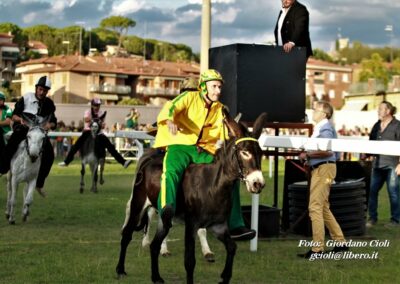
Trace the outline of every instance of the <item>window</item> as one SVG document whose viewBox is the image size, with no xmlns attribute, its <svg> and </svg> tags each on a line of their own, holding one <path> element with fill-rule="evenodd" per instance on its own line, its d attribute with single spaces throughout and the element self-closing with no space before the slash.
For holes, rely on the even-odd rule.
<svg viewBox="0 0 400 284">
<path fill-rule="evenodd" d="M 337 75 L 333 72 L 330 72 L 329 75 L 329 81 L 335 81 L 336 80 L 336 76 L 334 75 Z"/>
<path fill-rule="evenodd" d="M 335 90 L 331 89 L 330 91 L 329 89 L 329 97 L 330 99 L 334 99 L 335 97 Z"/>
<path fill-rule="evenodd" d="M 349 74 L 343 74 L 342 77 L 342 81 L 345 82 L 349 82 Z"/>
</svg>

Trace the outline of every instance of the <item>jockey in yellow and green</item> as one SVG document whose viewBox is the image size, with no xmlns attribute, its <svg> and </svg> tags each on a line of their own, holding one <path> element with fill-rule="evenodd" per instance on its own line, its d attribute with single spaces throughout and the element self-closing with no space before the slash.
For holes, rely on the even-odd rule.
<svg viewBox="0 0 400 284">
<path fill-rule="evenodd" d="M 166 103 L 157 118 L 158 130 L 154 145 L 155 148 L 166 148 L 166 152 L 163 164 L 163 173 L 161 177 L 161 188 L 158 200 L 158 210 L 162 213 L 166 206 L 172 207 L 175 212 L 176 202 L 176 193 L 182 178 L 185 170 L 190 163 L 212 163 L 217 149 L 217 144 L 226 139 L 225 135 L 227 132 L 223 123 L 223 104 L 219 101 L 224 80 L 218 71 L 211 69 L 203 72 L 200 77 L 197 91 L 185 91 L 173 100 Z M 240 183 L 236 181 L 233 191 L 233 205 L 229 222 L 232 238 L 239 240 L 245 240 L 252 239 L 255 235 L 255 231 L 246 228 L 243 220 L 240 203 Z"/>
</svg>

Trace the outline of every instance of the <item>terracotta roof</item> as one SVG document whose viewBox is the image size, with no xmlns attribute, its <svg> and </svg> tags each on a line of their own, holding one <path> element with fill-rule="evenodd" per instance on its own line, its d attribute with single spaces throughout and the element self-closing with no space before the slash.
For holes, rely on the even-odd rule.
<svg viewBox="0 0 400 284">
<path fill-rule="evenodd" d="M 307 67 L 322 68 L 330 69 L 333 70 L 333 69 L 338 70 L 351 70 L 352 67 L 350 65 L 346 65 L 344 66 L 329 62 L 317 59 L 310 57 L 307 62 Z"/>
<path fill-rule="evenodd" d="M 83 57 L 83 55 L 79 61 L 79 56 L 59 56 L 37 59 L 23 62 L 18 65 L 18 67 L 36 64 L 54 65 L 53 69 L 54 72 L 61 71 L 68 71 L 89 73 L 93 72 L 98 73 L 105 73 L 139 75 L 159 76 L 168 77 L 185 77 L 191 74 L 199 74 L 200 68 L 198 64 L 157 61 L 148 60 L 144 61 L 142 59 L 134 58 L 109 58 L 100 56 L 92 57 Z M 34 73 L 39 72 L 39 69 L 29 70 L 29 73 Z"/>
<path fill-rule="evenodd" d="M 7 38 L 14 38 L 14 36 L 7 33 L 0 33 L 0 37 Z"/>
<path fill-rule="evenodd" d="M 46 45 L 40 41 L 30 41 L 29 40 L 28 45 L 31 49 L 46 49 L 48 48 L 47 45 Z"/>
<path fill-rule="evenodd" d="M 16 47 L 18 47 L 18 44 L 7 42 L 0 42 L 0 46 Z"/>
</svg>

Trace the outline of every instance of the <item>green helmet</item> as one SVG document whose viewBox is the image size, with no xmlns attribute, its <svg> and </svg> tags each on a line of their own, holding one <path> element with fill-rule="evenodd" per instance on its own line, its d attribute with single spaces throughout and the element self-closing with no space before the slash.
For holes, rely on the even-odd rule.
<svg viewBox="0 0 400 284">
<path fill-rule="evenodd" d="M 5 100 L 6 98 L 3 92 L 0 91 L 0 99 Z"/>
</svg>

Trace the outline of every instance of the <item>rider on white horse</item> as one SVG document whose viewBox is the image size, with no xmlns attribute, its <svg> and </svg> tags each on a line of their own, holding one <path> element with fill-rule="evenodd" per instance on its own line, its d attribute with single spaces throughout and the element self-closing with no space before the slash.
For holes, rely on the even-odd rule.
<svg viewBox="0 0 400 284">
<path fill-rule="evenodd" d="M 48 123 L 42 127 L 46 130 L 55 129 L 57 124 L 57 119 L 55 115 L 56 108 L 53 101 L 46 96 L 51 87 L 51 82 L 48 76 L 42 76 L 37 81 L 35 85 L 35 92 L 28 92 L 16 102 L 12 117 L 14 123 L 13 128 L 13 132 L 1 156 L 0 171 L 0 175 L 9 172 L 11 160 L 15 153 L 21 141 L 25 139 L 29 128 L 26 126 L 22 117 L 22 113 L 25 112 L 44 117 L 49 117 Z M 44 147 L 40 169 L 36 184 L 36 188 L 40 195 L 44 197 L 47 195 L 43 189 L 44 182 L 50 171 L 54 160 L 54 152 L 48 137 L 45 137 Z"/>
</svg>

